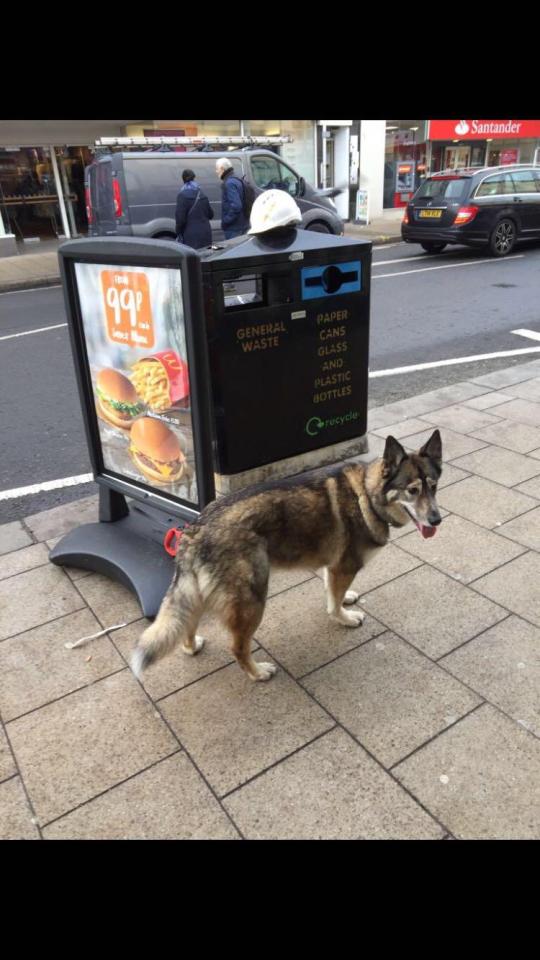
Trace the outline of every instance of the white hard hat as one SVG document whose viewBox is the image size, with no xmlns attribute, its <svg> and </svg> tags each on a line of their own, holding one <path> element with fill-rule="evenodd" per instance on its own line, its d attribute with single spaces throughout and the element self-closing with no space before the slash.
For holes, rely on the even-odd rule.
<svg viewBox="0 0 540 960">
<path fill-rule="evenodd" d="M 302 219 L 301 212 L 295 201 L 287 192 L 277 189 L 272 189 L 264 192 L 257 197 L 253 204 L 251 212 L 249 234 L 255 234 L 262 233 L 274 228 L 300 223 Z"/>
</svg>

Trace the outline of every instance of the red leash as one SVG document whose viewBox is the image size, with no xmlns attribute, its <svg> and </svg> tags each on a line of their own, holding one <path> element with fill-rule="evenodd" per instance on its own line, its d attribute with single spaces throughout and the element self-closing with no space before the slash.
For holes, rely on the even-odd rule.
<svg viewBox="0 0 540 960">
<path fill-rule="evenodd" d="M 172 527 L 166 532 L 163 543 L 165 551 L 172 557 L 175 557 L 178 551 L 181 539 L 184 532 L 184 528 L 176 528 Z"/>
</svg>

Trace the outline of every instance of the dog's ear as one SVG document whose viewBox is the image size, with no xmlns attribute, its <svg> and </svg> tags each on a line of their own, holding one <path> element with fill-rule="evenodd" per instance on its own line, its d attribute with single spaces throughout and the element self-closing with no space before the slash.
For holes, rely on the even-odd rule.
<svg viewBox="0 0 540 960">
<path fill-rule="evenodd" d="M 405 450 L 397 440 L 391 436 L 387 436 L 383 457 L 383 472 L 385 476 L 393 476 L 397 471 L 402 461 L 406 458 L 407 454 Z"/>
<path fill-rule="evenodd" d="M 419 451 L 420 456 L 424 456 L 436 462 L 440 467 L 442 462 L 442 442 L 439 429 L 436 429 L 428 440 Z"/>
</svg>

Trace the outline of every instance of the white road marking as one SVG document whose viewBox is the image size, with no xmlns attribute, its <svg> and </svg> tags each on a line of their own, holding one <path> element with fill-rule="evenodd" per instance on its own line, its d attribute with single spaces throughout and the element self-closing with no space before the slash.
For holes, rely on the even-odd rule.
<svg viewBox="0 0 540 960">
<path fill-rule="evenodd" d="M 372 261 L 372 266 L 376 266 L 386 264 L 390 264 L 406 262 L 411 263 L 422 262 L 428 259 L 432 259 L 434 258 L 441 259 L 441 254 L 435 254 L 431 255 L 415 255 L 405 258 L 391 259 L 375 261 Z"/>
<path fill-rule="evenodd" d="M 54 480 L 9 490 L 0 491 L 0 501 L 22 497 L 46 491 L 87 483 L 93 481 L 93 474 L 88 474 L 81 475 Z"/>
<path fill-rule="evenodd" d="M 511 331 L 511 333 L 533 340 L 540 341 L 540 332 L 527 329 L 516 329 Z"/>
<path fill-rule="evenodd" d="M 59 324 L 22 332 L 14 334 L 4 336 L 0 337 L 0 341 L 21 337 L 34 334 L 56 329 L 67 326 L 67 322 Z"/>
<path fill-rule="evenodd" d="M 374 244 L 373 249 L 375 251 L 393 248 L 393 247 L 398 246 L 403 244 L 403 241 L 398 241 L 398 242 L 387 244 Z"/>
<path fill-rule="evenodd" d="M 401 271 L 393 273 L 373 275 L 372 280 L 390 277 L 395 277 L 422 272 L 444 269 L 464 267 L 481 264 L 498 264 L 499 266 L 506 262 L 520 258 L 524 258 L 525 254 L 519 254 L 506 257 L 502 259 L 496 258 L 492 258 L 484 260 L 473 260 L 461 263 L 456 263 L 446 264 L 438 266 L 426 268 L 420 268 L 408 271 Z"/>
<path fill-rule="evenodd" d="M 52 289 L 59 289 L 61 286 L 61 284 L 52 284 L 41 287 L 35 288 L 31 288 L 0 292 L 0 296 L 10 296 L 16 294 L 20 294 L 34 292 L 45 292 Z"/>
<path fill-rule="evenodd" d="M 440 367 L 474 362 L 482 360 L 493 359 L 536 353 L 540 352 L 540 347 L 522 348 L 521 349 L 497 352 L 443 360 L 414 365 L 369 372 L 369 378 L 377 378 L 402 374 L 428 369 Z"/>
</svg>

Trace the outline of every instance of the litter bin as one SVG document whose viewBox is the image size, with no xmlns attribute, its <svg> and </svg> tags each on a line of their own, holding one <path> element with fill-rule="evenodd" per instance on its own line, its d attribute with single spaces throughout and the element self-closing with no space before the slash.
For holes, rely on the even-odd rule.
<svg viewBox="0 0 540 960">
<path fill-rule="evenodd" d="M 280 237 L 246 236 L 201 253 L 204 300 L 212 388 L 215 435 L 216 488 L 224 493 L 270 476 L 281 476 L 362 452 L 366 450 L 371 242 L 303 230 L 289 230 Z"/>
<path fill-rule="evenodd" d="M 173 576 L 173 560 L 163 547 L 166 535 L 195 520 L 205 505 L 214 498 L 208 362 L 202 312 L 200 260 L 194 250 L 172 242 L 115 238 L 70 241 L 58 248 L 66 311 L 90 459 L 99 490 L 99 523 L 83 525 L 66 535 L 50 553 L 52 562 L 99 571 L 120 581 L 137 594 L 145 616 L 154 616 Z"/>
</svg>

